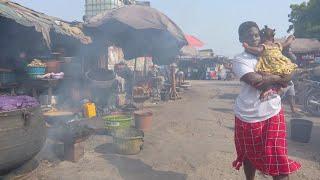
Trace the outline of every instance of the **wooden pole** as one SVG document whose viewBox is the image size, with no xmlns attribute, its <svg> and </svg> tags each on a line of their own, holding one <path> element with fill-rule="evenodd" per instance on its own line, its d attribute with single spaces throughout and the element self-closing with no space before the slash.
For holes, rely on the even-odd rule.
<svg viewBox="0 0 320 180">
<path fill-rule="evenodd" d="M 133 103 L 134 89 L 136 78 L 136 73 L 137 59 L 135 58 L 134 64 L 133 79 L 132 85 L 131 89 L 132 87 L 131 92 L 132 90 L 131 95 L 131 103 Z"/>
<path fill-rule="evenodd" d="M 175 100 L 180 99 L 180 98 L 176 90 L 176 80 L 175 71 L 176 67 L 173 65 L 171 65 L 171 79 L 172 79 L 171 83 L 170 98 L 171 100 Z"/>
<path fill-rule="evenodd" d="M 147 59 L 148 58 L 144 57 L 144 70 L 143 71 L 145 79 L 147 79 Z"/>
</svg>

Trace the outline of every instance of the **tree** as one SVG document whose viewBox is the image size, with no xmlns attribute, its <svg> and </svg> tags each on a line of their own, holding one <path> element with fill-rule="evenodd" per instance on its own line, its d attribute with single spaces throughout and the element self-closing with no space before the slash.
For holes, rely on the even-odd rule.
<svg viewBox="0 0 320 180">
<path fill-rule="evenodd" d="M 290 6 L 291 10 L 292 10 L 290 15 L 289 13 L 289 20 L 292 24 L 287 31 L 290 32 L 294 29 L 294 34 L 296 37 L 303 38 L 315 38 L 320 39 L 320 0 L 309 0 L 309 2 L 304 2 L 300 4 L 294 4 Z"/>
</svg>

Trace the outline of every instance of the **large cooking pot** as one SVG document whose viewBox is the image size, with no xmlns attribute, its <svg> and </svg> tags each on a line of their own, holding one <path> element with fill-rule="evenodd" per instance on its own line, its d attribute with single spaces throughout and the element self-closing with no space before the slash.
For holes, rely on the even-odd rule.
<svg viewBox="0 0 320 180">
<path fill-rule="evenodd" d="M 312 76 L 315 76 L 320 77 L 320 66 L 317 66 L 313 68 L 312 71 Z"/>
<path fill-rule="evenodd" d="M 100 88 L 104 89 L 108 89 L 112 87 L 112 86 L 115 81 L 115 75 L 113 71 L 104 69 L 102 68 L 96 68 L 98 69 L 93 69 L 85 73 L 85 76 L 87 80 L 88 80 L 92 87 Z"/>
<path fill-rule="evenodd" d="M 46 129 L 42 114 L 39 106 L 31 108 L 23 109 L 0 113 L 0 174 L 3 174 L 9 171 L 22 165 L 27 161 L 33 158 L 42 148 L 46 139 Z"/>
</svg>

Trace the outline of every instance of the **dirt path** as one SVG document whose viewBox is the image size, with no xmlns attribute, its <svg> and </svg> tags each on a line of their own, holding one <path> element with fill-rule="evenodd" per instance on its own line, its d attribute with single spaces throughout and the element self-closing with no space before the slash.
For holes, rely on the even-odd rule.
<svg viewBox="0 0 320 180">
<path fill-rule="evenodd" d="M 93 180 L 100 179 L 106 179 L 115 180 L 119 179 L 130 180 L 182 180 L 186 179 L 191 180 L 230 180 L 245 179 L 242 171 L 239 172 L 231 168 L 231 163 L 235 157 L 233 138 L 233 128 L 234 118 L 232 109 L 232 105 L 239 90 L 239 84 L 235 82 L 199 81 L 194 81 L 191 89 L 183 93 L 183 99 L 175 102 L 169 102 L 148 107 L 154 112 L 154 120 L 152 130 L 145 135 L 145 144 L 144 149 L 139 155 L 133 156 L 122 156 L 115 154 L 112 150 L 111 145 L 112 141 L 110 137 L 102 136 L 94 136 L 86 141 L 86 149 L 85 158 L 77 163 L 62 162 L 46 163 L 42 160 L 40 165 L 34 172 L 31 178 L 36 179 L 78 179 L 89 179 Z M 308 179 L 320 179 L 320 143 L 319 139 L 320 131 L 320 122 L 315 120 L 315 126 L 311 143 L 307 144 L 294 143 L 289 140 L 289 147 L 290 155 L 303 164 L 303 169 L 290 178 L 295 180 Z M 258 174 L 258 179 L 270 179 Z"/>
</svg>

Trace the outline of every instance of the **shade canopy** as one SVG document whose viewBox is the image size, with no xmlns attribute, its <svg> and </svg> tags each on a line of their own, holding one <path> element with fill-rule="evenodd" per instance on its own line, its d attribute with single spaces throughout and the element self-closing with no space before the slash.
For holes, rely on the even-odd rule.
<svg viewBox="0 0 320 180">
<path fill-rule="evenodd" d="M 185 37 L 188 43 L 188 45 L 193 47 L 200 48 L 204 46 L 204 43 L 200 40 L 194 36 L 192 35 L 187 35 L 186 33 Z"/>
<path fill-rule="evenodd" d="M 148 56 L 153 57 L 154 63 L 159 64 L 168 64 L 178 55 L 180 50 L 187 42 L 181 29 L 171 20 L 167 16 L 155 9 L 150 7 L 134 5 L 125 6 L 102 13 L 90 19 L 85 24 L 85 30 L 90 34 L 93 39 L 94 43 L 113 45 L 123 48 L 125 59 L 130 59 Z"/>
</svg>

